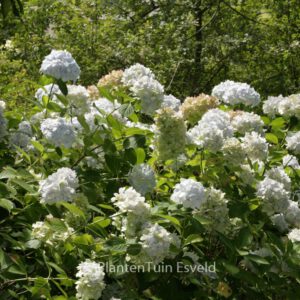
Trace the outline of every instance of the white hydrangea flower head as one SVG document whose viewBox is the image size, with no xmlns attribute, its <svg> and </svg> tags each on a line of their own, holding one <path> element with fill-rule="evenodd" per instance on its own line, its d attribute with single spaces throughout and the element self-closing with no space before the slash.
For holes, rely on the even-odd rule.
<svg viewBox="0 0 300 300">
<path fill-rule="evenodd" d="M 83 114 L 89 111 L 90 110 L 89 95 L 89 94 L 86 88 L 80 85 L 68 85 L 67 88 L 68 88 L 68 92 L 67 99 L 69 100 L 69 104 L 74 108 L 76 114 Z"/>
<path fill-rule="evenodd" d="M 170 108 L 177 112 L 178 112 L 181 104 L 181 101 L 172 95 L 164 95 L 163 101 L 161 107 L 162 108 Z"/>
<path fill-rule="evenodd" d="M 276 97 L 272 96 L 269 96 L 267 100 L 263 102 L 263 112 L 271 117 L 273 117 L 278 114 L 279 114 L 278 108 L 280 103 L 281 102 L 286 98 L 281 95 L 280 95 Z"/>
<path fill-rule="evenodd" d="M 290 135 L 291 136 L 286 137 L 287 149 L 292 151 L 296 154 L 300 154 L 300 131 L 299 131 L 295 133 Z"/>
<path fill-rule="evenodd" d="M 131 187 L 127 188 L 127 189 L 123 187 L 121 188 L 120 188 L 118 193 L 115 193 L 113 198 L 111 199 L 114 204 L 119 208 L 120 212 L 125 213 L 132 213 L 136 215 L 141 216 L 148 215 L 150 207 L 145 201 L 145 198 Z"/>
<path fill-rule="evenodd" d="M 276 213 L 281 213 L 285 211 L 289 206 L 289 202 L 288 202 L 290 194 L 285 188 L 284 184 L 267 177 L 257 185 L 257 196 L 263 200 L 263 209 L 267 214 L 272 215 Z"/>
<path fill-rule="evenodd" d="M 165 257 L 169 254 L 169 249 L 172 241 L 172 237 L 170 233 L 163 227 L 157 224 L 155 224 L 150 227 L 146 228 L 140 239 L 142 247 L 142 253 L 149 257 L 151 261 L 154 265 L 158 264 L 163 261 Z"/>
<path fill-rule="evenodd" d="M 288 225 L 285 218 L 283 213 L 279 213 L 281 214 L 276 214 L 270 217 L 271 220 L 274 225 L 280 232 L 284 232 L 288 230 Z"/>
<path fill-rule="evenodd" d="M 6 119 L 3 114 L 6 106 L 6 104 L 5 102 L 0 100 L 0 139 L 1 139 L 7 135 L 7 123 L 8 123 Z"/>
<path fill-rule="evenodd" d="M 215 124 L 219 129 L 223 131 L 223 134 L 224 138 L 228 138 L 233 136 L 233 129 L 230 122 L 230 115 L 226 112 L 223 111 L 219 109 L 210 109 L 209 111 L 204 114 L 202 118 L 198 124 L 204 124 L 206 123 L 211 124 Z"/>
<path fill-rule="evenodd" d="M 163 102 L 164 96 L 164 87 L 156 80 L 145 76 L 139 79 L 135 82 L 133 86 L 130 87 L 130 89 L 134 95 L 135 96 L 141 100 L 141 112 L 148 115 L 152 116 L 161 106 Z"/>
<path fill-rule="evenodd" d="M 138 63 L 137 63 L 126 69 L 125 70 L 122 75 L 122 80 L 121 80 L 126 86 L 130 86 L 134 85 L 136 81 L 143 77 L 146 77 L 154 79 L 155 77 L 152 71 L 148 68 Z"/>
<path fill-rule="evenodd" d="M 205 189 L 201 183 L 196 181 L 193 179 L 186 179 L 182 178 L 179 183 L 175 185 L 174 190 L 170 198 L 173 201 L 178 204 L 182 204 L 184 208 L 191 208 L 193 209 L 200 208 L 202 204 L 206 201 L 206 196 Z"/>
<path fill-rule="evenodd" d="M 293 242 L 300 242 L 300 229 L 296 228 L 292 229 L 288 234 L 288 239 L 292 241 Z"/>
<path fill-rule="evenodd" d="M 261 136 L 261 135 L 254 131 L 250 133 L 248 131 L 242 139 L 242 145 L 245 152 L 252 161 L 263 161 L 267 159 L 268 153 L 268 144 L 265 138 Z"/>
<path fill-rule="evenodd" d="M 151 70 L 147 68 L 140 64 L 135 64 L 125 70 L 122 77 L 122 81 L 130 90 L 135 96 L 141 100 L 141 112 L 148 115 L 152 116 L 156 110 L 160 108 L 163 102 L 164 96 L 164 87 L 156 80 L 154 75 Z"/>
<path fill-rule="evenodd" d="M 223 101 L 224 103 L 232 105 L 239 104 L 243 104 L 247 106 L 253 106 L 251 107 L 257 106 L 260 102 L 260 96 L 251 86 L 246 83 L 235 82 L 233 81 L 227 80 L 214 87 L 212 91 L 212 95 Z"/>
<path fill-rule="evenodd" d="M 241 170 L 237 172 L 236 172 L 238 176 L 242 181 L 245 185 L 252 185 L 255 181 L 255 173 L 248 164 L 242 164 L 244 165 L 240 165 Z"/>
<path fill-rule="evenodd" d="M 106 285 L 104 281 L 105 274 L 104 271 L 104 267 L 98 263 L 90 260 L 85 261 L 80 263 L 77 267 L 78 271 L 75 276 L 79 279 L 76 282 L 76 289 L 77 293 L 76 295 L 77 299 L 82 300 L 98 300 L 101 296 L 104 289 Z"/>
<path fill-rule="evenodd" d="M 57 99 L 57 97 L 55 94 L 61 95 L 62 94 L 60 90 L 58 85 L 54 84 L 48 84 L 43 87 L 38 89 L 35 94 L 35 97 L 41 104 L 43 100 L 44 95 L 50 97 L 52 101 L 60 105 L 61 107 L 62 103 Z"/>
<path fill-rule="evenodd" d="M 292 201 L 290 199 L 289 204 L 289 205 L 286 211 L 284 212 L 285 220 L 291 225 L 299 228 L 300 226 L 300 210 L 298 202 Z"/>
<path fill-rule="evenodd" d="M 209 150 L 213 152 L 217 152 L 218 151 L 222 148 L 224 141 L 224 132 L 214 123 L 203 123 L 200 121 L 197 125 L 190 129 L 187 133 L 187 139 L 190 143 Z"/>
<path fill-rule="evenodd" d="M 247 112 L 239 111 L 234 114 L 231 121 L 231 124 L 235 131 L 241 134 L 245 134 L 247 132 L 251 132 L 253 131 L 258 132 L 262 132 L 264 124 L 259 115 L 255 114 L 252 111 L 251 113 Z"/>
<path fill-rule="evenodd" d="M 155 148 L 158 153 L 159 159 L 164 161 L 172 159 L 176 159 L 179 155 L 183 154 L 185 150 L 186 140 L 186 126 L 183 119 L 181 114 L 175 112 L 169 108 L 166 108 L 159 110 L 157 115 L 155 119 L 155 123 L 156 127 L 154 140 Z"/>
<path fill-rule="evenodd" d="M 18 130 L 10 135 L 10 144 L 13 146 L 17 146 L 24 149 L 30 148 L 30 142 L 32 138 L 33 133 L 32 130 L 30 123 L 31 122 L 25 121 L 21 121 L 23 122 L 19 123 Z"/>
<path fill-rule="evenodd" d="M 74 127 L 71 122 L 66 120 L 65 118 L 59 117 L 57 118 L 48 118 L 42 121 L 40 128 L 44 136 L 49 142 L 58 147 L 63 146 L 66 148 L 71 148 L 74 143 L 75 143 L 76 139 L 76 135 Z"/>
<path fill-rule="evenodd" d="M 134 166 L 129 174 L 128 179 L 129 182 L 133 187 L 136 191 L 143 195 L 147 194 L 148 192 L 152 192 L 156 185 L 155 173 L 154 172 L 152 168 L 147 164 L 140 164 Z"/>
<path fill-rule="evenodd" d="M 222 147 L 225 139 L 233 136 L 233 129 L 230 123 L 230 119 L 229 114 L 225 112 L 218 109 L 211 109 L 203 115 L 202 119 L 198 123 L 198 124 L 189 130 L 187 134 L 188 139 L 191 143 L 196 145 L 200 147 L 204 147 L 213 152 L 219 151 Z"/>
<path fill-rule="evenodd" d="M 65 82 L 67 81 L 71 81 L 75 82 L 79 77 L 80 73 L 80 69 L 78 65 L 72 56 L 68 51 L 64 50 L 52 50 L 50 54 L 44 58 L 40 70 L 40 72 L 44 74 Z"/>
<path fill-rule="evenodd" d="M 300 118 L 300 94 L 294 94 L 284 98 L 278 104 L 278 111 L 282 116 L 289 117 L 296 116 L 294 117 Z"/>
<path fill-rule="evenodd" d="M 297 170 L 298 169 L 300 169 L 300 166 L 298 160 L 295 156 L 287 154 L 283 158 L 283 165 L 284 167 L 288 166 Z"/>
<path fill-rule="evenodd" d="M 224 157 L 227 162 L 233 165 L 239 165 L 245 160 L 246 156 L 246 155 L 243 150 L 241 142 L 236 138 L 232 137 L 225 140 L 222 148 L 222 152 Z"/>
<path fill-rule="evenodd" d="M 282 166 L 278 166 L 280 167 L 274 167 L 266 172 L 265 177 L 267 177 L 277 181 L 283 184 L 285 189 L 288 191 L 290 191 L 291 185 L 291 180 L 287 174 L 285 172 Z"/>
<path fill-rule="evenodd" d="M 228 200 L 225 198 L 225 194 L 220 190 L 211 187 L 206 190 L 206 200 L 203 204 L 198 210 L 194 211 L 194 214 L 201 216 L 205 218 L 209 221 L 209 225 L 205 228 L 209 231 L 217 231 L 225 233 L 228 229 L 230 225 L 230 221 L 228 213 L 229 211 L 227 205 Z"/>
<path fill-rule="evenodd" d="M 54 173 L 50 175 L 47 179 L 40 181 L 39 186 L 39 192 L 41 195 L 41 203 L 46 204 L 53 204 L 59 201 L 66 201 L 71 202 L 76 193 L 76 189 L 80 186 L 77 177 L 76 172 L 68 168 L 63 167 L 59 169 Z"/>
</svg>

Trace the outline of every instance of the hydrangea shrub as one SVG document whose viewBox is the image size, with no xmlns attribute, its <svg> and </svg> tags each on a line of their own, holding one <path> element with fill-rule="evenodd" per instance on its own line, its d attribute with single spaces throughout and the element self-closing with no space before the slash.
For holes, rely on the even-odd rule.
<svg viewBox="0 0 300 300">
<path fill-rule="evenodd" d="M 116 70 L 100 79 L 97 84 L 86 87 L 76 84 L 81 70 L 70 52 L 53 50 L 41 64 L 42 85 L 33 96 L 35 105 L 28 114 L 16 115 L 6 110 L 4 101 L 0 102 L 0 139 L 1 144 L 0 201 L 1 226 L 0 231 L 0 299 L 111 299 L 296 299 L 300 297 L 300 223 L 299 190 L 300 175 L 299 158 L 300 148 L 299 95 L 271 97 L 265 100 L 248 84 L 226 81 L 215 87 L 210 95 L 189 96 L 183 101 L 164 93 L 164 87 L 156 80 L 153 71 L 142 65 L 136 64 L 124 70 Z"/>
</svg>

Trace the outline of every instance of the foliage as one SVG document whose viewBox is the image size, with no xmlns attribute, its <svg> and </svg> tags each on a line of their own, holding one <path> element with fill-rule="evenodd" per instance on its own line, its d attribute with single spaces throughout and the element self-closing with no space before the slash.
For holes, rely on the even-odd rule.
<svg viewBox="0 0 300 300">
<path fill-rule="evenodd" d="M 219 104 L 217 109 L 208 107 L 198 124 L 208 123 L 211 127 L 208 138 L 214 138 L 226 133 L 220 142 L 228 147 L 210 148 L 210 144 L 183 141 L 182 134 L 185 129 L 194 139 L 202 128 L 182 121 L 180 113 L 166 108 L 152 116 L 141 114 L 141 100 L 132 94 L 130 86 L 116 85 L 94 89 L 93 93 L 100 94 L 93 99 L 71 94 L 73 88 L 60 80 L 43 76 L 39 79 L 42 85 L 51 84 L 50 92 L 38 98 L 26 117 L 7 110 L 3 113 L 7 121 L 7 135 L 1 139 L 0 208 L 1 220 L 0 235 L 1 299 L 75 299 L 79 282 L 83 284 L 92 277 L 98 278 L 88 290 L 102 293 L 102 299 L 218 299 L 226 298 L 239 299 L 299 299 L 299 274 L 300 252 L 299 242 L 287 232 L 299 227 L 299 219 L 289 216 L 285 209 L 275 213 L 282 213 L 289 223 L 283 231 L 273 221 L 273 215 L 265 204 L 278 197 L 258 194 L 265 178 L 272 180 L 286 191 L 295 213 L 299 211 L 297 200 L 300 171 L 296 165 L 282 164 L 282 158 L 291 152 L 299 159 L 299 139 L 291 147 L 285 144 L 292 133 L 299 133 L 299 114 L 287 116 L 281 109 L 276 116 L 264 115 L 261 105 L 251 108 L 239 104 L 231 105 Z M 119 266 L 144 264 L 148 260 L 174 267 L 173 272 L 159 272 L 152 268 L 144 272 L 105 271 L 104 283 L 102 270 L 91 261 Z M 256 159 L 255 154 L 261 149 L 249 147 L 251 135 L 257 137 L 253 142 L 262 141 L 267 147 L 266 158 Z M 217 267 L 214 271 L 191 272 L 192 267 L 207 263 Z M 171 150 L 184 152 L 175 159 L 169 159 L 157 152 Z M 241 121 L 251 120 L 241 129 L 232 122 L 243 110 L 245 114 Z M 62 131 L 56 132 L 51 126 L 51 120 L 62 120 Z M 176 272 L 177 263 L 187 267 L 188 272 Z M 80 99 L 88 101 L 90 111 L 83 113 L 79 109 L 88 104 Z M 175 140 L 164 139 L 168 130 Z M 95 268 L 91 275 L 85 270 L 85 266 Z M 252 121 L 253 115 L 245 112 L 255 112 L 259 116 Z M 65 141 L 73 138 L 75 134 L 71 148 Z M 61 88 L 53 94 L 54 83 Z M 131 187 L 140 188 L 142 196 Z M 234 141 L 233 148 L 225 143 Z M 299 96 L 292 101 L 299 103 Z M 70 130 L 61 138 L 65 129 Z M 175 123 L 178 128 L 168 126 Z M 177 131 L 181 139 L 176 139 Z M 85 65 L 81 65 L 84 73 Z"/>
<path fill-rule="evenodd" d="M 155 71 L 159 80 L 165 85 L 166 91 L 180 98 L 197 95 L 201 92 L 209 93 L 214 85 L 226 79 L 250 83 L 264 96 L 281 94 L 288 95 L 297 92 L 299 88 L 299 17 L 299 9 L 298 0 L 272 1 L 257 1 L 253 0 L 239 1 L 212 0 L 182 1 L 161 0 L 143 1 L 97 0 L 79 1 L 30 0 L 24 2 L 24 13 L 21 19 L 9 19 L 6 25 L 2 25 L 0 39 L 4 44 L 6 40 L 12 40 L 14 47 L 19 50 L 14 52 L 13 57 L 7 53 L 9 60 L 21 61 L 26 67 L 27 72 L 21 84 L 27 86 L 27 81 L 37 81 L 40 63 L 43 57 L 53 49 L 66 49 L 72 52 L 80 65 L 86 66 L 81 76 L 81 84 L 96 83 L 101 76 L 115 69 L 121 69 L 139 61 Z M 12 96 L 7 92 L 0 96 L 7 101 L 13 100 L 22 105 L 23 101 L 19 95 Z M 9 63 L 10 75 L 14 74 L 14 63 Z"/>
</svg>

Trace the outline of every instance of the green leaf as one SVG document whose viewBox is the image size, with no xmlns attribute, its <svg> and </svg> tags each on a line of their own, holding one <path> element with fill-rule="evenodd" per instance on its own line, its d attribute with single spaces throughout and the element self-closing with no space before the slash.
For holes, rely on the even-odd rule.
<svg viewBox="0 0 300 300">
<path fill-rule="evenodd" d="M 180 221 L 176 218 L 172 216 L 168 215 L 161 214 L 157 214 L 155 215 L 168 220 L 172 223 L 178 226 L 181 226 Z"/>
<path fill-rule="evenodd" d="M 140 164 L 143 163 L 146 157 L 146 156 L 145 152 L 143 148 L 137 148 L 135 149 L 136 157 L 136 164 Z"/>
<path fill-rule="evenodd" d="M 0 207 L 1 207 L 9 211 L 10 212 L 14 207 L 14 203 L 9 200 L 3 198 L 1 199 L 0 200 Z"/>
<path fill-rule="evenodd" d="M 125 149 L 132 148 L 143 148 L 146 142 L 146 137 L 143 135 L 134 135 L 125 139 L 123 145 Z"/>
<path fill-rule="evenodd" d="M 130 104 L 124 104 L 120 106 L 119 111 L 120 112 L 122 116 L 127 117 L 129 117 L 134 111 L 134 110 L 133 106 L 129 103 Z"/>
<path fill-rule="evenodd" d="M 132 244 L 130 245 L 129 245 L 127 249 L 127 253 L 134 256 L 138 255 L 141 251 L 142 247 L 140 244 Z"/>
<path fill-rule="evenodd" d="M 115 175 L 117 175 L 121 167 L 121 161 L 119 157 L 115 155 L 113 155 L 105 154 L 105 158 L 106 164 L 110 171 Z"/>
<path fill-rule="evenodd" d="M 33 141 L 33 139 L 31 142 L 34 147 L 41 153 L 44 153 L 44 148 L 42 144 L 37 141 Z"/>
<path fill-rule="evenodd" d="M 8 179 L 16 177 L 18 174 L 18 172 L 14 169 L 10 167 L 6 167 L 0 174 L 0 179 Z"/>
<path fill-rule="evenodd" d="M 59 101 L 67 107 L 69 103 L 68 98 L 63 95 L 59 94 L 55 94 L 55 95 Z"/>
<path fill-rule="evenodd" d="M 82 115 L 78 116 L 77 117 L 77 118 L 81 126 L 87 131 L 91 130 L 90 129 L 90 128 L 87 122 L 86 121 L 84 116 Z"/>
<path fill-rule="evenodd" d="M 57 218 L 50 218 L 52 219 L 48 219 L 47 221 L 50 227 L 53 231 L 64 232 L 67 230 L 67 227 L 65 223 L 61 220 Z"/>
<path fill-rule="evenodd" d="M 83 211 L 77 206 L 73 204 L 67 202 L 62 201 L 62 202 L 58 203 L 63 206 L 69 211 L 73 214 L 85 218 L 85 215 Z"/>
<path fill-rule="evenodd" d="M 246 258 L 250 259 L 250 260 L 259 264 L 267 265 L 271 264 L 264 258 L 259 256 L 253 255 L 247 255 Z"/>
<path fill-rule="evenodd" d="M 234 265 L 233 265 L 230 263 L 225 261 L 224 260 L 223 265 L 227 271 L 231 274 L 235 275 L 235 274 L 239 273 L 240 269 L 239 271 L 239 268 Z"/>
<path fill-rule="evenodd" d="M 200 235 L 196 234 L 192 234 L 188 236 L 185 240 L 184 245 L 194 244 L 195 243 L 199 243 L 203 241 L 203 239 Z"/>
<path fill-rule="evenodd" d="M 272 133 L 266 133 L 265 137 L 267 141 L 274 144 L 278 144 L 278 139 L 276 135 Z"/>
<path fill-rule="evenodd" d="M 66 83 L 61 80 L 58 80 L 57 83 L 61 92 L 63 93 L 63 95 L 67 96 L 68 92 L 68 89 Z"/>
<path fill-rule="evenodd" d="M 285 126 L 286 120 L 285 122 L 284 118 L 280 117 L 275 119 L 269 124 L 274 128 L 281 128 Z"/>
<path fill-rule="evenodd" d="M 34 188 L 32 186 L 20 179 L 15 178 L 10 181 L 18 185 L 27 191 L 33 193 L 35 192 Z"/>
<path fill-rule="evenodd" d="M 251 244 L 253 238 L 250 229 L 247 227 L 243 228 L 242 228 L 239 233 L 235 240 L 235 244 L 237 248 L 242 248 Z"/>
<path fill-rule="evenodd" d="M 114 97 L 109 91 L 109 90 L 104 87 L 98 87 L 99 92 L 101 96 L 111 101 L 114 101 Z"/>
</svg>

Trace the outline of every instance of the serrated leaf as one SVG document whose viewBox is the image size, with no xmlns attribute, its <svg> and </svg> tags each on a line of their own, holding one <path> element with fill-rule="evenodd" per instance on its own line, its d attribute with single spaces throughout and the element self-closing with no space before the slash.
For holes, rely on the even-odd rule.
<svg viewBox="0 0 300 300">
<path fill-rule="evenodd" d="M 122 116 L 127 117 L 129 117 L 134 111 L 134 110 L 133 106 L 129 103 L 130 104 L 124 104 L 120 106 L 119 111 L 120 112 Z"/>
</svg>

